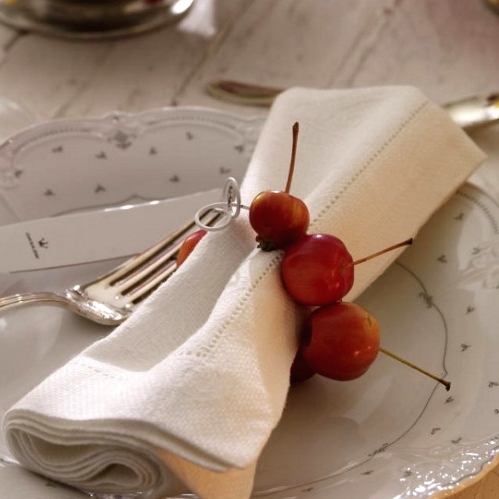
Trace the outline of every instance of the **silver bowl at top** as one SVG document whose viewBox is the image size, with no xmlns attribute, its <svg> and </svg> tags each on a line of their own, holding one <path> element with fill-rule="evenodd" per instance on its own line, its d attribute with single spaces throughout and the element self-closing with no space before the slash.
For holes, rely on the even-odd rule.
<svg viewBox="0 0 499 499">
<path fill-rule="evenodd" d="M 193 4 L 194 0 L 0 0 L 0 21 L 17 29 L 39 32 L 45 34 L 72 38 L 95 39 L 114 37 L 136 34 L 176 21 L 183 17 Z"/>
</svg>

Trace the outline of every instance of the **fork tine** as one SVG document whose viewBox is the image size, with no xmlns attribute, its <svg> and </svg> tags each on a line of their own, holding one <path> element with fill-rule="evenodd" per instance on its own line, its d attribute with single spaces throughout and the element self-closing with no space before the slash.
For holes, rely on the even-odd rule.
<svg viewBox="0 0 499 499">
<path fill-rule="evenodd" d="M 196 223 L 191 221 L 180 229 L 170 234 L 150 248 L 126 261 L 116 269 L 98 279 L 94 287 L 102 294 L 102 286 L 107 287 L 107 293 L 112 293 L 117 303 L 125 301 L 130 304 L 137 304 L 153 291 L 162 282 L 172 275 L 176 268 L 176 256 L 184 240 L 196 227 Z M 212 225 L 220 218 L 220 213 L 214 213 L 207 212 L 200 217 L 203 224 Z M 90 283 L 85 287 L 87 295 L 93 295 L 92 289 L 94 284 Z"/>
<path fill-rule="evenodd" d="M 169 234 L 151 247 L 127 260 L 117 268 L 105 275 L 99 281 L 106 282 L 110 285 L 114 285 L 117 283 L 124 282 L 127 277 L 134 275 L 142 269 L 150 269 L 151 262 L 153 262 L 159 258 L 166 251 L 165 255 L 171 258 L 175 257 L 184 239 L 192 232 L 196 229 L 196 222 L 190 221 L 181 228 Z M 208 225 L 214 224 L 220 215 L 207 213 L 202 215 L 203 223 L 206 219 Z M 165 258 L 162 263 L 168 259 Z"/>
<path fill-rule="evenodd" d="M 140 262 L 140 264 L 135 267 L 130 269 L 126 274 L 119 276 L 110 281 L 109 284 L 117 288 L 121 293 L 125 294 L 131 288 L 135 287 L 135 284 L 144 280 L 149 274 L 154 272 L 158 268 L 175 265 L 175 258 L 183 242 L 179 241 L 176 245 L 163 248 L 159 251 L 153 254 L 146 260 Z"/>
<path fill-rule="evenodd" d="M 142 301 L 163 282 L 173 274 L 176 268 L 175 262 L 172 264 L 166 267 L 161 267 L 155 272 L 147 276 L 147 278 L 143 280 L 131 289 L 125 291 L 128 297 L 135 306 Z"/>
<path fill-rule="evenodd" d="M 189 232 L 193 230 L 195 226 L 195 221 L 190 222 L 180 229 L 170 234 L 151 247 L 127 260 L 121 265 L 104 276 L 102 277 L 111 285 L 125 278 L 142 266 L 147 264 L 154 256 L 171 247 L 171 245 L 182 238 L 187 236 Z"/>
</svg>

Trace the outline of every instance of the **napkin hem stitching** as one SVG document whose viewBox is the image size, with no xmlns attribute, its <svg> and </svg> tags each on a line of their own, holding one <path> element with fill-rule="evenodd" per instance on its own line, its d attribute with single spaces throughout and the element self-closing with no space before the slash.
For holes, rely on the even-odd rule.
<svg viewBox="0 0 499 499">
<path fill-rule="evenodd" d="M 350 179 L 346 185 L 338 192 L 334 196 L 320 211 L 312 221 L 311 225 L 318 222 L 325 217 L 327 213 L 352 185 L 359 180 L 363 173 L 372 165 L 375 160 L 379 158 L 388 147 L 400 134 L 416 117 L 423 109 L 429 105 L 429 101 L 424 101 L 415 109 L 400 123 L 396 129 L 381 145 L 364 163 Z"/>
<path fill-rule="evenodd" d="M 251 296 L 260 283 L 273 271 L 282 259 L 282 252 L 278 252 L 268 263 L 259 275 L 254 278 L 249 287 L 244 293 L 228 317 L 223 321 L 215 332 L 211 340 L 200 350 L 184 350 L 180 352 L 184 356 L 193 356 L 204 359 L 207 359 L 214 350 L 221 339 L 224 333 L 235 320 L 242 311 L 251 298 Z"/>
</svg>

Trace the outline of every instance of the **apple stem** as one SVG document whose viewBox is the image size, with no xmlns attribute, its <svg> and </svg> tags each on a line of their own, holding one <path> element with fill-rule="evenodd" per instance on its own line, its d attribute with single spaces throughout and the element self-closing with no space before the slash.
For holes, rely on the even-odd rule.
<svg viewBox="0 0 499 499">
<path fill-rule="evenodd" d="M 413 238 L 410 238 L 406 240 L 389 247 L 368 256 L 354 261 L 351 265 L 356 265 L 367 261 L 375 258 L 383 254 L 401 247 L 411 245 L 413 242 Z"/>
<path fill-rule="evenodd" d="M 445 386 L 446 390 L 449 391 L 451 387 L 451 383 L 423 369 L 409 361 L 381 347 L 380 346 L 380 351 L 386 355 L 406 365 L 411 368 L 416 370 L 425 375 L 433 379 L 441 384 Z"/>
<path fill-rule="evenodd" d="M 298 135 L 299 131 L 299 123 L 295 122 L 292 129 L 293 138 L 291 158 L 288 173 L 287 184 L 286 182 L 285 192 L 289 194 L 291 187 L 292 180 L 294 172 L 296 156 L 297 144 Z"/>
</svg>

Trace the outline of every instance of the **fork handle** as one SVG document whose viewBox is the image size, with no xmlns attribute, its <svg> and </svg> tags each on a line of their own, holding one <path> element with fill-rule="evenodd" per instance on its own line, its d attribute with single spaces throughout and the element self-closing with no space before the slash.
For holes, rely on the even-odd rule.
<svg viewBox="0 0 499 499">
<path fill-rule="evenodd" d="M 95 304 L 85 296 L 80 295 L 76 290 L 66 290 L 65 295 L 48 292 L 21 293 L 4 297 L 0 297 L 0 313 L 12 309 L 20 308 L 26 306 L 55 306 L 69 310 L 81 316 L 103 325 L 114 326 L 124 321 L 130 314 L 132 309 L 125 308 L 121 309 L 115 309 L 105 304 L 99 303 Z"/>
<path fill-rule="evenodd" d="M 63 296 L 49 292 L 38 292 L 36 293 L 21 293 L 0 298 L 0 311 L 4 311 L 13 308 L 31 305 L 40 305 L 68 307 L 68 300 Z"/>
</svg>

